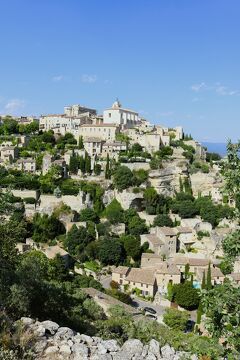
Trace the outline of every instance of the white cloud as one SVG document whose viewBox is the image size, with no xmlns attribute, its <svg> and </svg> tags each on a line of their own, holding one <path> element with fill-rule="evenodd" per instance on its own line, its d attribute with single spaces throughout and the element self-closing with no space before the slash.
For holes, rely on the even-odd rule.
<svg viewBox="0 0 240 360">
<path fill-rule="evenodd" d="M 6 104 L 4 108 L 8 113 L 15 113 L 19 111 L 25 107 L 25 101 L 20 99 L 13 99 L 9 100 Z"/>
<path fill-rule="evenodd" d="M 207 84 L 206 86 L 205 82 L 202 82 L 198 84 L 193 84 L 191 87 L 191 89 L 195 92 L 200 92 L 198 91 L 203 90 L 207 88 Z"/>
<path fill-rule="evenodd" d="M 240 91 L 236 90 L 229 89 L 228 87 L 218 82 L 213 85 L 205 84 L 207 83 L 203 82 L 201 83 L 192 85 L 191 88 L 191 90 L 195 92 L 206 91 L 210 91 L 216 93 L 217 95 L 224 96 L 229 96 L 240 95 Z"/>
<path fill-rule="evenodd" d="M 53 77 L 52 76 L 52 81 L 55 82 L 59 82 L 63 80 L 64 78 L 64 76 L 62 75 L 58 75 Z"/>
<path fill-rule="evenodd" d="M 97 80 L 97 76 L 95 75 L 83 74 L 81 78 L 81 81 L 85 83 L 90 83 L 88 84 L 92 83 L 95 83 Z"/>
</svg>

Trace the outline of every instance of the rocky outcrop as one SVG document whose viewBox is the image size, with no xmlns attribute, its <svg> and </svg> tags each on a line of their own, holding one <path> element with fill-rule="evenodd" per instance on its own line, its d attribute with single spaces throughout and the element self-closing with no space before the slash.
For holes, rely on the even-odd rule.
<svg viewBox="0 0 240 360">
<path fill-rule="evenodd" d="M 180 351 L 176 351 L 168 345 L 161 347 L 158 341 L 152 339 L 146 346 L 139 339 L 128 339 L 121 347 L 116 340 L 104 340 L 98 337 L 93 337 L 75 332 L 67 327 L 61 327 L 56 323 L 52 321 L 45 321 L 41 322 L 28 318 L 22 318 L 21 321 L 24 327 L 33 334 L 35 340 L 33 348 L 34 359 L 39 360 L 47 359 L 52 360 L 135 360 L 179 360 L 185 358 L 193 360 L 197 360 L 199 357 Z"/>
<path fill-rule="evenodd" d="M 184 177 L 188 176 L 188 162 L 185 160 L 174 160 L 169 163 L 165 163 L 163 169 L 155 170 L 150 171 L 149 176 L 149 181 L 152 186 L 156 189 L 158 193 L 168 196 L 174 196 L 175 192 L 179 192 L 180 188 L 180 176 L 183 180 Z"/>
<path fill-rule="evenodd" d="M 190 175 L 191 187 L 192 187 L 193 195 L 196 196 L 200 193 L 202 196 L 206 196 L 211 195 L 213 199 L 213 201 L 217 202 L 221 202 L 222 198 L 221 191 L 222 186 L 223 188 L 223 181 L 218 171 L 212 171 L 208 173 L 206 173 L 198 172 L 194 174 Z"/>
</svg>

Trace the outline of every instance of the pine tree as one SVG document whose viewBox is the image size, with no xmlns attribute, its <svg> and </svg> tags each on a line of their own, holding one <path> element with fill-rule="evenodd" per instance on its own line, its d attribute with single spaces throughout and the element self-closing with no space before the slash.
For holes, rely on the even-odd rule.
<svg viewBox="0 0 240 360">
<path fill-rule="evenodd" d="M 205 272 L 204 270 L 203 275 L 201 287 L 202 290 L 206 289 L 206 279 Z"/>
<path fill-rule="evenodd" d="M 106 165 L 105 173 L 105 177 L 106 179 L 110 179 L 111 176 L 110 171 L 110 167 L 109 154 L 107 154 Z"/>
<path fill-rule="evenodd" d="M 84 149 L 83 138 L 81 135 L 79 138 L 79 149 Z"/>
<path fill-rule="evenodd" d="M 207 290 L 211 290 L 212 288 L 211 275 L 211 271 L 210 262 L 209 264 L 207 273 L 207 277 L 206 288 Z"/>
</svg>

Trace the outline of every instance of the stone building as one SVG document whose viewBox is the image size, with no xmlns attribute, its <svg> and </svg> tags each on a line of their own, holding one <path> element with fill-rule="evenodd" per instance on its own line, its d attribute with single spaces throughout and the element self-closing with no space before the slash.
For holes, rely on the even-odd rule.
<svg viewBox="0 0 240 360">
<path fill-rule="evenodd" d="M 83 124 L 91 124 L 92 122 L 91 117 L 96 115 L 96 110 L 94 109 L 87 108 L 83 106 L 79 105 L 74 105 L 72 106 L 68 106 L 64 108 L 64 114 L 59 114 L 41 115 L 39 122 L 39 129 L 42 131 L 46 131 L 53 130 L 55 134 L 59 134 L 64 135 L 67 133 L 73 133 L 77 128 Z"/>
<path fill-rule="evenodd" d="M 1 148 L 1 160 L 4 160 L 2 161 L 12 163 L 13 161 L 13 160 L 17 159 L 18 155 L 19 152 L 17 147 L 13 146 L 9 146 Z"/>
<path fill-rule="evenodd" d="M 28 159 L 18 159 L 16 163 L 16 165 L 17 169 L 26 172 L 35 173 L 36 171 L 36 160 L 31 158 L 26 158 Z"/>
<path fill-rule="evenodd" d="M 103 122 L 107 124 L 115 124 L 120 125 L 121 129 L 128 128 L 132 128 L 136 126 L 139 122 L 140 118 L 138 113 L 132 110 L 122 108 L 122 106 L 118 100 L 116 100 L 113 104 L 111 108 L 107 109 L 103 112 Z"/>
<path fill-rule="evenodd" d="M 104 124 L 86 124 L 82 125 L 76 129 L 73 133 L 74 137 L 78 140 L 81 135 L 83 139 L 91 137 L 98 138 L 104 141 L 114 141 L 116 137 L 116 136 L 119 132 L 119 126 L 115 124 L 108 124 L 102 123 Z"/>
<path fill-rule="evenodd" d="M 154 297 L 157 290 L 157 285 L 155 275 L 155 271 L 151 269 L 130 268 L 122 266 L 113 270 L 112 275 L 112 279 L 119 284 L 122 289 L 124 289 L 124 285 L 127 286 L 129 291 L 131 291 L 136 288 L 140 290 L 142 296 L 147 296 Z"/>
</svg>

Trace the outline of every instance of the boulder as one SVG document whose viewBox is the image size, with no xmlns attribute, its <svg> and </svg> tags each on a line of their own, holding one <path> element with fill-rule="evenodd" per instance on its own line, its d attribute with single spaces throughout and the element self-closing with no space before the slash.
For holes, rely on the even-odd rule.
<svg viewBox="0 0 240 360">
<path fill-rule="evenodd" d="M 56 333 L 59 328 L 59 325 L 56 323 L 52 321 L 49 320 L 41 322 L 41 324 L 44 328 L 46 333 L 46 331 L 48 332 L 52 335 Z"/>
</svg>

